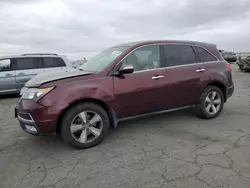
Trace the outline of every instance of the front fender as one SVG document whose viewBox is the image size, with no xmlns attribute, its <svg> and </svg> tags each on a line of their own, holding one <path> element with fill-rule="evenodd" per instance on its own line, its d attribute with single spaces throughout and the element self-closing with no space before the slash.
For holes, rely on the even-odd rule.
<svg viewBox="0 0 250 188">
<path fill-rule="evenodd" d="M 107 90 L 99 87 L 96 85 L 87 85 L 79 89 L 80 88 L 71 91 L 69 95 L 64 99 L 68 101 L 69 101 L 68 104 L 69 105 L 76 102 L 77 101 L 87 99 L 95 99 L 103 102 L 107 104 L 107 105 L 110 104 L 113 99 L 113 93 L 111 93 Z"/>
<path fill-rule="evenodd" d="M 72 83 L 68 83 L 59 85 L 39 101 L 39 103 L 45 106 L 67 106 L 79 100 L 82 100 L 88 98 L 96 99 L 102 101 L 108 105 L 112 103 L 113 97 L 113 89 L 112 78 L 108 77 L 105 79 L 96 79 L 89 82 L 80 81 Z"/>
</svg>

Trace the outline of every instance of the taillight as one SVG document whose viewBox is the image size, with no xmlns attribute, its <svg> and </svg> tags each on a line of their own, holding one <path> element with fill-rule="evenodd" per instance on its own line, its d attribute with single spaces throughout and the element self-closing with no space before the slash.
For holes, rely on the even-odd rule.
<svg viewBox="0 0 250 188">
<path fill-rule="evenodd" d="M 227 63 L 228 69 L 230 71 L 232 71 L 232 68 L 230 63 Z"/>
</svg>

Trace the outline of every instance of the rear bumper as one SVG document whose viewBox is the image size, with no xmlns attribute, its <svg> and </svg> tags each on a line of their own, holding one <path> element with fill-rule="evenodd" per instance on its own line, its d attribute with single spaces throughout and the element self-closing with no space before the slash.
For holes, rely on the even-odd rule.
<svg viewBox="0 0 250 188">
<path fill-rule="evenodd" d="M 233 95 L 234 91 L 234 86 L 232 86 L 228 88 L 227 87 L 226 96 L 227 94 L 226 99 L 227 99 L 231 97 Z"/>
<path fill-rule="evenodd" d="M 56 131 L 58 117 L 61 110 L 61 108 L 57 106 L 46 107 L 31 100 L 21 100 L 15 108 L 15 116 L 18 120 L 21 128 L 26 132 L 33 135 L 39 135 L 55 133 Z"/>
</svg>

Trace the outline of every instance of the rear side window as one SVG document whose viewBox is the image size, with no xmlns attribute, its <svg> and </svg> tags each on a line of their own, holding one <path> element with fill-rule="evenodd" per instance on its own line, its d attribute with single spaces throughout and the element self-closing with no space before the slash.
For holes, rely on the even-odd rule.
<svg viewBox="0 0 250 188">
<path fill-rule="evenodd" d="M 164 52 L 167 65 L 167 66 L 171 66 L 186 65 L 196 63 L 196 58 L 193 50 L 191 46 L 187 45 L 179 45 L 171 44 L 168 44 L 164 45 Z"/>
<path fill-rule="evenodd" d="M 44 58 L 44 68 L 49 68 L 58 67 L 62 67 L 66 66 L 64 62 L 61 58 Z"/>
<path fill-rule="evenodd" d="M 16 62 L 15 69 L 18 70 L 33 69 L 43 68 L 42 67 L 42 59 L 40 58 L 19 58 L 15 60 L 17 61 Z"/>
<path fill-rule="evenodd" d="M 217 61 L 217 59 L 211 54 L 206 50 L 200 47 L 196 46 L 194 46 L 194 48 L 197 58 L 199 62 L 204 62 Z"/>
<path fill-rule="evenodd" d="M 11 60 L 9 59 L 2 59 L 4 60 L 0 60 L 0 72 L 6 71 L 10 71 L 11 69 Z"/>
</svg>

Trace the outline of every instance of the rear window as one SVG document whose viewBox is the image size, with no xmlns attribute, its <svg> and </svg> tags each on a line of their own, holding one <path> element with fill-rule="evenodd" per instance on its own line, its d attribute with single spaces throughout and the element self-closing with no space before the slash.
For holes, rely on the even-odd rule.
<svg viewBox="0 0 250 188">
<path fill-rule="evenodd" d="M 16 65 L 15 69 L 18 70 L 34 69 L 42 68 L 42 59 L 40 58 L 18 58 L 17 60 L 16 58 L 16 63 L 15 67 Z"/>
<path fill-rule="evenodd" d="M 227 55 L 228 56 L 233 55 L 237 55 L 235 53 L 231 52 L 223 52 L 222 55 Z"/>
<path fill-rule="evenodd" d="M 44 68 L 49 68 L 58 67 L 62 67 L 66 66 L 64 62 L 61 58 L 44 58 Z"/>
<path fill-rule="evenodd" d="M 217 61 L 217 59 L 210 53 L 206 50 L 200 47 L 196 46 L 194 46 L 194 49 L 199 62 L 204 62 Z"/>
</svg>

